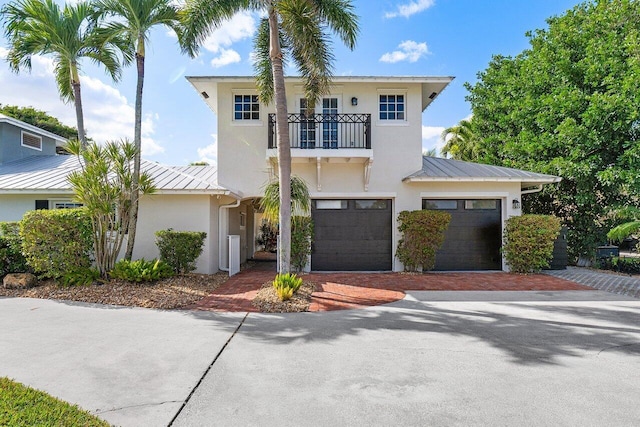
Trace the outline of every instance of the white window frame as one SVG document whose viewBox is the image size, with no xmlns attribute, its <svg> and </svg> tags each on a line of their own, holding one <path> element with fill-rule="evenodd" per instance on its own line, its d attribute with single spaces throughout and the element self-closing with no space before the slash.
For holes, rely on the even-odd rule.
<svg viewBox="0 0 640 427">
<path fill-rule="evenodd" d="M 70 199 L 50 199 L 49 202 L 49 208 L 50 210 L 59 209 L 68 209 L 70 208 L 60 207 L 56 207 L 56 204 L 67 204 L 78 205 L 73 207 L 82 207 L 83 205 Z"/>
<path fill-rule="evenodd" d="M 263 106 L 260 102 L 259 97 L 257 103 L 259 107 L 258 114 L 259 119 L 236 119 L 235 115 L 236 111 L 235 110 L 236 105 L 235 96 L 259 96 L 254 90 L 232 90 L 231 109 L 231 119 L 232 124 L 237 125 L 247 125 L 251 126 L 262 125 L 263 114 L 267 114 L 264 110 Z"/>
<path fill-rule="evenodd" d="M 375 121 L 377 125 L 382 126 L 409 126 L 408 115 L 408 89 L 384 89 L 378 89 L 376 98 L 377 112 Z M 380 95 L 402 95 L 404 98 L 404 119 L 380 119 Z"/>
<path fill-rule="evenodd" d="M 21 146 L 24 147 L 38 151 L 42 151 L 42 137 L 38 135 L 28 132 L 21 130 Z M 40 145 L 39 148 L 24 144 L 24 136 L 27 135 L 36 138 L 40 141 Z"/>
</svg>

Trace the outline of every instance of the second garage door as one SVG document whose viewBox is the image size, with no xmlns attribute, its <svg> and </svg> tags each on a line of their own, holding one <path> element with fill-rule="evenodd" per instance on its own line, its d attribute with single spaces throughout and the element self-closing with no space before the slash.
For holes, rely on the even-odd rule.
<svg viewBox="0 0 640 427">
<path fill-rule="evenodd" d="M 311 269 L 317 271 L 387 271 L 392 269 L 392 205 L 391 200 L 384 199 L 368 200 L 346 200 L 314 200 L 312 204 L 312 217 L 314 225 L 314 236 L 311 260 Z"/>
<path fill-rule="evenodd" d="M 437 252 L 435 270 L 444 271 L 497 270 L 502 269 L 500 252 L 501 244 L 501 200 L 494 199 L 455 200 L 430 199 L 423 201 L 423 209 L 434 209 L 446 211 L 451 214 L 451 221 L 448 229 L 445 234 L 445 240 L 441 249 Z"/>
</svg>

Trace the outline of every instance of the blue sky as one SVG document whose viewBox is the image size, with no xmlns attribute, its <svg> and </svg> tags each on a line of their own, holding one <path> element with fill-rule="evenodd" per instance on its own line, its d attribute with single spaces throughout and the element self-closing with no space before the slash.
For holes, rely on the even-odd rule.
<svg viewBox="0 0 640 427">
<path fill-rule="evenodd" d="M 527 31 L 546 27 L 546 18 L 563 13 L 580 2 L 576 0 L 355 0 L 356 12 L 360 17 L 361 30 L 356 48 L 351 52 L 339 43 L 334 43 L 335 75 L 381 75 L 456 76 L 455 80 L 423 114 L 423 145 L 425 149 L 442 146 L 439 135 L 443 129 L 470 115 L 470 108 L 465 99 L 467 93 L 463 86 L 465 82 L 475 82 L 477 73 L 485 69 L 493 54 L 516 55 L 528 47 Z M 144 94 L 143 155 L 147 159 L 171 165 L 181 165 L 200 160 L 214 162 L 217 137 L 216 117 L 186 80 L 185 75 L 251 75 L 253 70 L 249 57 L 252 50 L 252 40 L 258 21 L 258 15 L 245 13 L 237 16 L 217 30 L 207 41 L 198 58 L 194 59 L 181 55 L 175 38 L 165 28 L 159 28 L 151 34 L 151 45 L 147 50 Z M 86 126 L 90 136 L 99 141 L 128 137 L 132 140 L 135 91 L 135 68 L 125 69 L 122 81 L 114 83 L 99 69 L 86 62 L 83 66 L 82 84 Z M 57 117 L 67 124 L 75 126 L 75 115 L 72 105 L 65 105 L 59 100 L 49 58 L 33 58 L 33 72 L 12 73 L 6 64 L 7 40 L 0 37 L 0 103 L 35 107 Z"/>
</svg>

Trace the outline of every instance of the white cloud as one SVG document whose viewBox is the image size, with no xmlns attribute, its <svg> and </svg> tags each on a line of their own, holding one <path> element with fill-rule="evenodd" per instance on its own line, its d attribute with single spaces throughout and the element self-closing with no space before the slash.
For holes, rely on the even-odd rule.
<svg viewBox="0 0 640 427">
<path fill-rule="evenodd" d="M 75 110 L 73 104 L 65 104 L 60 100 L 53 73 L 53 63 L 51 59 L 39 56 L 32 56 L 32 72 L 23 71 L 18 75 L 12 72 L 6 67 L 0 67 L 0 100 L 6 105 L 30 106 L 44 111 L 70 126 L 76 126 Z M 85 125 L 88 135 L 97 142 L 126 138 L 133 139 L 135 113 L 133 106 L 119 90 L 93 77 L 81 76 L 82 97 Z M 156 115 L 148 113 L 143 116 L 142 131 L 142 155 L 150 156 L 163 152 L 164 148 L 157 144 L 153 139 L 154 125 L 160 118 Z M 6 58 L 8 50 L 0 47 L 0 59 Z"/>
<path fill-rule="evenodd" d="M 211 35 L 204 41 L 203 46 L 205 49 L 213 53 L 219 53 L 221 49 L 229 47 L 234 43 L 252 37 L 256 30 L 256 22 L 252 14 L 248 12 L 236 13 L 230 20 L 224 22 L 220 27 L 213 31 Z"/>
<path fill-rule="evenodd" d="M 379 61 L 389 63 L 395 63 L 403 61 L 414 62 L 429 53 L 427 45 L 425 42 L 420 43 L 410 40 L 402 41 L 398 46 L 399 50 L 383 54 Z"/>
<path fill-rule="evenodd" d="M 210 63 L 213 68 L 219 68 L 233 63 L 237 63 L 241 61 L 241 57 L 235 50 L 231 49 L 220 49 L 220 54 L 216 57 L 212 59 Z"/>
<path fill-rule="evenodd" d="M 401 16 L 408 18 L 412 15 L 420 12 L 425 10 L 429 8 L 435 4 L 435 0 L 417 0 L 405 4 L 401 4 L 397 6 L 397 10 L 393 12 L 389 12 L 385 13 L 385 18 L 393 18 Z"/>
<path fill-rule="evenodd" d="M 217 134 L 212 134 L 213 142 L 205 147 L 199 148 L 197 150 L 199 161 L 207 162 L 211 165 L 217 165 L 217 144 L 218 146 L 217 138 Z"/>
<path fill-rule="evenodd" d="M 441 133 L 444 131 L 445 127 L 435 126 L 422 126 L 422 144 L 423 150 L 429 150 L 435 148 L 439 156 L 444 145 L 445 141 L 441 139 Z"/>
</svg>

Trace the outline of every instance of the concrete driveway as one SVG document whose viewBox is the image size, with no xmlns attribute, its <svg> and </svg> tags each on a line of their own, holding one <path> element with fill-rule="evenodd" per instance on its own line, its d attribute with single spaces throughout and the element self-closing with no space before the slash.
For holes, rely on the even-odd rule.
<svg viewBox="0 0 640 427">
<path fill-rule="evenodd" d="M 307 425 L 640 425 L 640 300 L 597 291 L 533 292 L 421 292 L 410 292 L 403 301 L 359 310 L 279 315 L 249 314 L 228 315 L 204 312 L 166 312 L 138 309 L 111 309 L 35 300 L 0 300 L 0 375 L 6 375 L 89 409 L 113 424 L 164 426 L 175 416 L 174 426 L 258 425 L 262 426 Z"/>
</svg>

